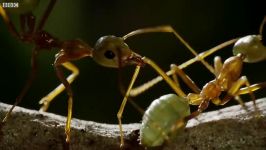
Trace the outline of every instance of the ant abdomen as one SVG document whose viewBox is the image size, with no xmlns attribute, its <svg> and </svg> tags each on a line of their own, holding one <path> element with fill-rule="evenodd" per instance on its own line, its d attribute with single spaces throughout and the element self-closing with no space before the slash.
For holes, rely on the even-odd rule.
<svg viewBox="0 0 266 150">
<path fill-rule="evenodd" d="M 233 54 L 236 55 L 239 53 L 243 54 L 245 58 L 244 61 L 244 62 L 253 63 L 265 60 L 266 58 L 266 48 L 263 44 L 261 35 L 248 35 L 238 40 L 235 44 L 233 50 Z"/>
<path fill-rule="evenodd" d="M 143 116 L 143 120 L 141 125 L 140 134 L 140 141 L 142 145 L 149 147 L 159 146 L 163 144 L 164 142 L 165 141 L 170 139 L 184 128 L 186 124 L 182 119 L 190 114 L 190 108 L 187 100 L 183 97 L 178 96 L 174 94 L 167 94 L 153 101 L 146 111 L 145 112 Z"/>
</svg>

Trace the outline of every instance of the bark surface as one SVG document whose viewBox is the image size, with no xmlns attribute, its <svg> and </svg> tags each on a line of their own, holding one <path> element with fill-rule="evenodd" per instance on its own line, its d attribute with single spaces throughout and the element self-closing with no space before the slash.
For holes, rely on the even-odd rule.
<svg viewBox="0 0 266 150">
<path fill-rule="evenodd" d="M 40 112 L 19 107 L 16 107 L 13 112 L 7 123 L 2 125 L 0 133 L 0 149 L 7 150 L 23 149 L 54 150 L 61 150 L 65 149 L 78 150 L 83 150 L 87 149 L 94 150 L 119 150 L 119 132 L 118 125 L 103 124 L 90 121 L 85 121 L 77 119 L 72 119 L 71 142 L 69 146 L 65 144 L 65 137 L 64 130 L 66 117 L 48 113 L 40 113 Z M 196 150 L 217 149 L 251 149 L 262 150 L 266 149 L 266 98 L 257 100 L 257 105 L 260 110 L 261 117 L 258 118 L 254 117 L 252 102 L 246 103 L 250 111 L 246 111 L 239 105 L 201 114 L 197 119 L 193 119 L 189 121 L 185 130 L 173 140 L 167 142 L 163 146 L 151 149 L 175 150 L 176 149 Z M 146 149 L 138 144 L 138 130 L 141 124 L 124 124 L 123 126 L 125 133 L 125 140 L 126 144 L 125 149 L 133 150 Z M 11 106 L 6 104 L 0 103 L 0 118 L 3 118 L 5 114 Z"/>
</svg>

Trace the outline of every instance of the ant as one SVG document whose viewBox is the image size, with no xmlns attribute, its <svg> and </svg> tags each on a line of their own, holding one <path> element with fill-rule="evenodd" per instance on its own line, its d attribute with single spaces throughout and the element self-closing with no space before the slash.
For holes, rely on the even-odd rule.
<svg viewBox="0 0 266 150">
<path fill-rule="evenodd" d="M 31 44 L 33 45 L 31 60 L 31 70 L 28 78 L 22 90 L 16 98 L 15 102 L 9 110 L 0 124 L 4 124 L 10 116 L 13 110 L 21 101 L 31 86 L 35 78 L 37 70 L 37 57 L 40 53 L 40 52 L 45 50 L 50 51 L 55 48 L 60 51 L 55 55 L 55 59 L 53 66 L 57 76 L 62 83 L 58 86 L 46 96 L 42 98 L 39 103 L 44 105 L 40 109 L 40 111 L 46 111 L 48 108 L 51 101 L 58 95 L 65 90 L 66 90 L 68 97 L 68 110 L 65 130 L 66 138 L 66 142 L 70 143 L 70 131 L 72 114 L 73 94 L 70 84 L 74 81 L 79 74 L 79 69 L 73 64 L 70 62 L 87 57 L 91 57 L 94 61 L 103 66 L 114 68 L 121 68 L 127 65 L 136 65 L 135 78 L 137 75 L 140 68 L 147 64 L 154 68 L 159 74 L 163 76 L 171 87 L 178 93 L 180 91 L 166 74 L 154 63 L 149 59 L 133 52 L 124 41 L 129 37 L 139 34 L 154 32 L 166 32 L 173 33 L 196 57 L 197 54 L 179 35 L 172 27 L 168 26 L 140 29 L 134 31 L 122 37 L 116 37 L 111 35 L 102 37 L 98 40 L 93 48 L 83 41 L 79 39 L 62 41 L 53 36 L 43 29 L 46 22 L 57 0 L 50 0 L 46 9 L 38 24 L 32 11 L 38 6 L 39 1 L 33 1 L 28 2 L 24 1 L 20 2 L 26 4 L 18 8 L 13 13 L 17 13 L 19 16 L 21 31 L 18 31 L 13 23 L 10 19 L 8 12 L 12 13 L 9 9 L 6 10 L 0 5 L 0 14 L 2 17 L 4 22 L 7 26 L 9 31 L 15 38 L 24 43 Z M 124 105 L 122 105 L 118 113 L 118 117 L 121 134 L 121 142 L 123 146 L 123 138 L 121 118 L 124 107 Z M 62 67 L 63 67 L 72 72 L 67 78 L 64 77 Z M 209 64 L 203 60 L 199 60 L 208 68 L 210 68 Z M 131 85 L 136 80 L 132 79 Z M 126 99 L 124 99 L 123 104 L 125 104 Z M 128 89 L 126 95 L 128 95 Z"/>
<path fill-rule="evenodd" d="M 70 127 L 72 115 L 73 92 L 72 92 L 70 84 L 72 83 L 79 73 L 78 68 L 69 61 L 77 60 L 86 57 L 92 57 L 93 60 L 102 66 L 114 68 L 121 68 L 128 65 L 136 65 L 136 68 L 117 115 L 119 123 L 119 127 L 121 136 L 121 145 L 124 146 L 122 127 L 122 114 L 129 95 L 141 67 L 144 67 L 146 63 L 153 68 L 170 86 L 178 95 L 185 96 L 184 92 L 180 88 L 176 86 L 175 82 L 154 62 L 150 59 L 133 52 L 125 42 L 126 38 L 139 34 L 154 32 L 165 32 L 172 33 L 197 57 L 191 61 L 201 61 L 211 72 L 215 72 L 208 63 L 202 59 L 207 56 L 198 55 L 179 35 L 171 26 L 163 26 L 136 30 L 122 37 L 118 37 L 110 35 L 102 37 L 98 40 L 93 48 L 81 40 L 60 41 L 42 29 L 49 15 L 55 4 L 56 0 L 50 0 L 47 8 L 37 27 L 35 25 L 35 17 L 32 13 L 34 7 L 29 10 L 19 12 L 20 19 L 20 23 L 22 30 L 21 34 L 17 31 L 4 9 L 0 6 L 0 13 L 8 27 L 9 31 L 19 40 L 23 42 L 33 44 L 32 57 L 31 61 L 32 69 L 30 73 L 28 81 L 22 91 L 16 99 L 16 101 L 3 120 L 3 124 L 6 121 L 13 109 L 22 99 L 29 88 L 35 76 L 37 64 L 36 63 L 36 58 L 40 51 L 44 49 L 49 50 L 56 48 L 61 50 L 55 56 L 54 66 L 57 76 L 62 83 L 42 100 L 43 106 L 41 109 L 45 111 L 48 107 L 50 102 L 59 94 L 64 90 L 66 90 L 68 97 L 68 112 L 65 130 L 66 136 L 66 142 L 70 142 Z M 72 72 L 66 79 L 63 75 L 62 66 L 71 71 Z M 226 42 L 226 44 L 234 42 L 236 41 L 234 40 Z M 188 66 L 189 62 L 183 66 Z"/>
<path fill-rule="evenodd" d="M 209 82 L 200 90 L 194 83 L 181 69 L 182 65 L 178 66 L 172 64 L 172 71 L 178 74 L 181 78 L 195 93 L 190 93 L 184 97 L 184 96 L 172 94 L 165 95 L 153 101 L 144 114 L 140 132 L 140 141 L 142 145 L 150 147 L 163 145 L 164 141 L 169 139 L 174 136 L 184 128 L 188 120 L 196 117 L 206 109 L 210 101 L 216 105 L 224 105 L 234 97 L 245 109 L 245 106 L 239 95 L 250 93 L 256 111 L 258 111 L 255 102 L 255 98 L 252 92 L 260 89 L 266 87 L 266 82 L 250 85 L 245 75 L 240 77 L 241 70 L 244 62 L 254 63 L 265 60 L 266 48 L 262 42 L 262 33 L 263 27 L 266 21 L 266 16 L 265 16 L 260 26 L 259 35 L 249 35 L 241 38 L 236 41 L 233 50 L 234 56 L 228 58 L 222 63 L 220 57 L 215 57 L 214 61 L 215 79 Z M 189 104 L 194 105 L 198 105 L 198 110 L 190 114 Z M 213 53 L 214 48 L 198 54 L 203 57 L 207 54 Z M 226 96 L 221 99 L 219 98 L 222 92 L 226 92 Z M 178 84 L 175 73 L 173 75 L 173 80 Z M 247 87 L 241 88 L 244 84 Z M 185 64 L 190 61 L 189 59 Z"/>
<path fill-rule="evenodd" d="M 199 115 L 203 111 L 207 108 L 210 101 L 216 105 L 223 105 L 227 103 L 231 99 L 236 96 L 236 100 L 244 107 L 243 101 L 237 96 L 243 94 L 250 93 L 252 100 L 256 110 L 257 109 L 255 101 L 255 96 L 253 95 L 253 91 L 266 87 L 266 82 L 250 85 L 250 84 L 246 76 L 240 76 L 242 70 L 243 62 L 247 62 L 252 63 L 261 61 L 266 60 L 266 48 L 262 42 L 262 38 L 263 27 L 266 22 L 266 16 L 265 16 L 260 26 L 259 35 L 249 35 L 241 38 L 234 44 L 233 50 L 234 56 L 232 56 L 227 59 L 222 64 L 221 58 L 217 56 L 215 57 L 214 62 L 215 75 L 215 79 L 209 82 L 204 86 L 199 94 L 189 93 L 187 96 L 188 101 L 193 104 L 199 105 L 198 110 L 194 112 L 190 115 L 184 118 L 186 121 Z M 223 99 L 219 98 L 222 92 L 227 92 Z M 246 87 L 241 89 L 244 84 Z"/>
<path fill-rule="evenodd" d="M 37 63 L 36 59 L 40 52 L 44 50 L 50 51 L 54 48 L 61 50 L 55 55 L 55 60 L 53 65 L 57 76 L 62 83 L 46 97 L 46 101 L 42 103 L 45 105 L 40 109 L 45 111 L 48 107 L 49 102 L 51 100 L 65 89 L 66 89 L 68 96 L 68 112 L 65 130 L 66 136 L 66 142 L 70 142 L 70 128 L 72 113 L 73 93 L 71 89 L 70 85 L 74 80 L 78 76 L 79 72 L 78 68 L 73 64 L 69 61 L 77 60 L 88 56 L 92 56 L 92 48 L 84 42 L 80 40 L 75 40 L 61 41 L 54 37 L 43 29 L 44 25 L 56 2 L 56 0 L 50 0 L 50 1 L 43 15 L 38 24 L 36 23 L 36 19 L 32 12 L 37 6 L 40 1 L 21 2 L 26 5 L 20 5 L 24 7 L 17 8 L 16 11 L 19 15 L 21 30 L 19 33 L 10 19 L 6 11 L 0 5 L 0 14 L 8 28 L 9 32 L 16 38 L 20 41 L 25 43 L 34 45 L 32 50 L 31 63 L 31 70 L 28 78 L 25 85 L 20 93 L 16 98 L 15 102 L 3 119 L 2 124 L 6 122 L 15 106 L 19 104 L 31 86 L 34 79 L 36 75 L 37 67 Z M 64 77 L 63 72 L 61 66 L 73 72 L 66 78 Z"/>
<path fill-rule="evenodd" d="M 187 67 L 195 62 L 200 61 L 211 72 L 216 75 L 225 73 L 227 69 L 221 70 L 223 65 L 225 68 L 231 69 L 229 73 L 234 73 L 235 70 L 230 66 L 234 63 L 230 62 L 223 64 L 218 60 L 216 63 L 214 68 L 205 61 L 204 58 L 219 50 L 236 42 L 240 39 L 239 38 L 233 39 L 225 42 L 217 46 L 199 54 L 197 54 L 195 50 L 170 26 L 159 26 L 157 27 L 145 28 L 136 30 L 129 33 L 121 38 L 112 35 L 108 36 L 101 37 L 97 42 L 95 46 L 95 51 L 101 51 L 102 54 L 107 52 L 113 55 L 111 56 L 113 57 L 105 58 L 105 60 L 95 59 L 96 62 L 104 66 L 109 67 L 119 68 L 128 65 L 136 65 L 135 70 L 125 94 L 117 114 L 120 132 L 120 139 L 121 147 L 125 146 L 124 145 L 122 122 L 122 116 L 128 97 L 137 95 L 143 92 L 154 85 L 159 81 L 163 79 L 180 97 L 186 97 L 187 95 L 182 91 L 178 85 L 177 78 L 175 73 L 179 74 L 185 82 L 195 93 L 199 93 L 204 90 L 200 90 L 197 86 L 181 69 Z M 195 57 L 187 61 L 179 66 L 173 65 L 171 66 L 171 70 L 165 73 L 155 62 L 147 57 L 144 57 L 132 51 L 127 45 L 124 41 L 128 38 L 140 34 L 149 33 L 151 32 L 160 32 L 173 33 L 176 37 L 178 39 L 195 55 Z M 254 102 L 255 99 L 251 92 L 256 90 L 264 86 L 264 83 L 250 86 L 249 82 L 244 77 L 237 81 L 238 78 L 234 78 L 231 80 L 229 76 L 225 76 L 221 79 L 229 79 L 228 83 L 230 84 L 230 87 L 226 87 L 229 89 L 221 89 L 220 92 L 224 90 L 235 96 L 242 94 L 251 93 L 251 96 Z M 140 70 L 140 68 L 146 66 L 144 65 L 148 65 L 154 69 L 160 76 L 143 85 L 139 88 L 132 89 Z M 237 59 L 240 64 L 237 69 L 235 75 L 240 74 L 244 57 L 242 54 L 230 59 Z M 189 104 L 201 106 L 201 102 L 198 98 L 197 100 L 191 93 Z M 231 84 L 233 84 L 232 90 L 234 89 L 243 93 L 231 93 Z M 244 84 L 249 88 L 246 90 L 245 88 L 238 90 Z M 226 101 L 222 101 L 226 103 L 233 97 L 227 96 Z M 216 100 L 214 104 L 218 104 L 222 105 L 222 102 Z M 170 78 L 169 75 L 173 75 L 173 79 Z M 195 112 L 190 115 L 191 116 L 195 114 Z M 244 103 L 239 100 L 241 104 Z M 131 59 L 131 62 L 127 61 Z M 96 58 L 97 56 L 93 57 Z"/>
</svg>

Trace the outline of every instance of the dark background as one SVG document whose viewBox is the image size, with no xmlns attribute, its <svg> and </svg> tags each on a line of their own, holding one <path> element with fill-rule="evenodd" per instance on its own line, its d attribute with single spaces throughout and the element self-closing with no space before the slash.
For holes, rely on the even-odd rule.
<svg viewBox="0 0 266 150">
<path fill-rule="evenodd" d="M 191 45 L 195 49 L 199 52 L 206 50 L 232 38 L 252 34 L 258 34 L 259 26 L 265 14 L 265 7 L 257 1 L 239 0 L 207 0 L 203 1 L 187 0 L 170 0 L 158 1 L 148 0 L 144 1 L 140 0 L 129 1 L 115 0 L 85 0 L 81 1 L 63 0 L 58 0 L 45 26 L 45 30 L 62 40 L 81 38 L 92 46 L 100 36 L 112 34 L 122 36 L 136 29 L 161 25 L 170 25 L 184 37 Z M 118 73 L 116 69 L 105 68 L 98 65 L 89 58 L 85 58 L 74 62 L 80 69 L 80 75 L 74 82 L 72 86 L 74 93 L 74 105 L 73 116 L 76 118 L 100 122 L 113 123 L 117 123 L 116 114 L 123 98 L 119 92 L 118 87 Z M 0 101 L 7 103 L 12 104 L 25 83 L 30 67 L 30 58 L 32 45 L 21 43 L 11 36 L 1 17 L 0 22 L 0 62 L 1 66 L 0 81 Z M 166 33 L 153 33 L 130 38 L 127 42 L 130 47 L 140 54 L 151 58 L 161 66 L 164 70 L 168 70 L 171 63 L 175 63 L 179 64 L 191 58 L 191 54 L 172 34 Z M 51 52 L 44 51 L 38 58 L 39 68 L 37 78 L 27 95 L 19 105 L 24 107 L 39 110 L 38 101 L 56 87 L 59 83 L 52 66 L 57 49 Z M 161 83 L 135 99 L 140 106 L 145 108 L 155 99 L 162 95 L 173 92 L 165 83 Z M 191 66 L 184 71 L 201 87 L 208 81 L 213 80 L 213 75 L 199 63 Z M 243 75 L 247 75 L 251 83 L 253 83 L 265 81 L 265 62 L 253 64 L 244 64 Z M 67 97 L 65 92 L 53 101 L 48 111 L 58 114 L 66 115 L 67 111 Z M 123 117 L 124 123 L 137 122 L 141 121 L 141 115 L 129 105 L 127 105 Z M 155 77 L 156 73 L 147 66 L 141 70 L 136 86 Z M 127 84 L 130 79 L 133 70 L 133 67 L 128 67 L 123 70 L 123 78 Z M 41 1 L 40 5 L 34 12 L 39 19 L 47 5 L 47 1 Z M 231 47 L 214 54 L 221 56 L 224 60 L 232 55 Z M 265 96 L 265 91 L 256 92 L 256 98 Z M 214 55 L 206 59 L 212 64 Z M 213 109 L 222 108 L 211 105 L 209 110 Z M 12 20 L 17 21 L 16 15 L 12 15 Z M 231 101 L 225 107 L 235 103 Z M 191 92 L 184 88 L 185 93 Z M 249 102 L 249 96 L 244 99 Z"/>
</svg>

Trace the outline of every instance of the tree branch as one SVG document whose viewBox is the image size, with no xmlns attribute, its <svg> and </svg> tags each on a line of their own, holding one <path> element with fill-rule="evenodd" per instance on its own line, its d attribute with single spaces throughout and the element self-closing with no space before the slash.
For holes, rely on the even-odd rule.
<svg viewBox="0 0 266 150">
<path fill-rule="evenodd" d="M 173 140 L 168 142 L 164 145 L 155 149 L 171 150 L 176 149 L 232 149 L 246 149 L 250 148 L 257 149 L 266 149 L 266 98 L 257 100 L 257 106 L 259 107 L 262 116 L 259 118 L 255 118 L 251 111 L 247 112 L 240 105 L 225 108 L 220 110 L 201 114 L 197 119 L 190 120 L 184 132 L 179 135 Z M 51 150 L 54 149 L 58 150 L 62 149 L 66 149 L 64 129 L 66 117 L 56 115 L 49 113 L 40 113 L 40 112 L 19 107 L 16 107 L 8 121 L 2 128 L 0 135 L 0 149 L 34 149 L 43 150 L 47 149 Z M 90 121 L 85 121 L 77 119 L 72 119 L 71 142 L 70 149 L 76 150 L 77 149 L 105 149 L 112 150 L 119 149 L 119 132 L 118 125 L 103 124 Z M 127 124 L 123 126 L 125 134 L 126 149 L 135 149 L 133 150 L 145 149 L 138 144 L 138 131 L 140 124 Z M 0 103 L 0 118 L 3 118 L 5 114 L 11 106 L 6 104 Z M 252 102 L 246 103 L 250 111 L 253 110 Z"/>
</svg>

